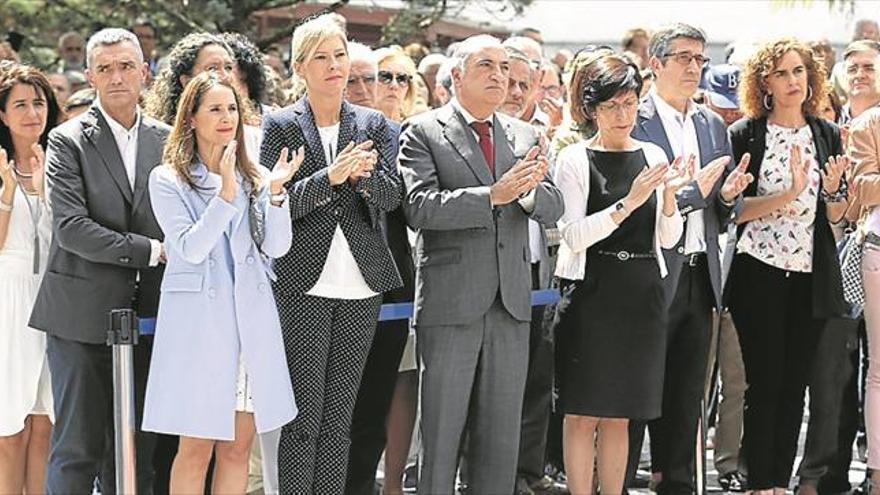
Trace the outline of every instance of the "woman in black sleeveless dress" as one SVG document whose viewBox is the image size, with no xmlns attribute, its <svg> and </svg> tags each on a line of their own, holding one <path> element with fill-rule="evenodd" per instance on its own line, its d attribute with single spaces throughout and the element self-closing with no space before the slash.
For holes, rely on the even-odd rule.
<svg viewBox="0 0 880 495">
<path fill-rule="evenodd" d="M 597 436 L 600 486 L 602 493 L 621 493 L 628 450 L 627 431 L 629 419 L 651 419 L 660 416 L 663 385 L 666 307 L 661 281 L 667 272 L 661 249 L 675 246 L 683 229 L 674 194 L 687 180 L 678 162 L 668 166 L 664 152 L 654 145 L 633 140 L 629 135 L 635 122 L 641 81 L 637 67 L 611 50 L 599 50 L 574 73 L 571 100 L 583 102 L 581 108 L 573 109 L 574 118 L 597 129 L 594 137 L 561 150 L 557 160 L 555 182 L 563 193 L 566 211 L 559 223 L 562 238 L 557 269 L 562 295 L 556 314 L 560 405 L 565 416 L 563 433 L 566 469 L 571 493 L 591 493 L 595 440 Z"/>
</svg>

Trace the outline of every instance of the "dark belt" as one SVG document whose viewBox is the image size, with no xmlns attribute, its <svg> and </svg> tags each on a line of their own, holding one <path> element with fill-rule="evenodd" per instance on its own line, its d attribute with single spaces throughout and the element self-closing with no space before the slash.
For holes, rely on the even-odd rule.
<svg viewBox="0 0 880 495">
<path fill-rule="evenodd" d="M 706 253 L 704 252 L 691 253 L 693 254 L 683 256 L 683 264 L 688 266 L 693 267 L 697 266 L 701 261 L 706 259 Z"/>
<path fill-rule="evenodd" d="M 620 261 L 626 261 L 638 259 L 649 259 L 657 257 L 654 253 L 635 253 L 627 251 L 607 251 L 599 250 L 598 253 L 599 255 L 616 257 Z"/>
</svg>

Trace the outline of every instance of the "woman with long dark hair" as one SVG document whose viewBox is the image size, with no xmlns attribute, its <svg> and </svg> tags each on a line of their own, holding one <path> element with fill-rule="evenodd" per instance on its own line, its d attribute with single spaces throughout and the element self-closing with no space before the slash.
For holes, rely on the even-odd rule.
<svg viewBox="0 0 880 495">
<path fill-rule="evenodd" d="M 0 75 L 0 395 L 4 403 L 0 410 L 0 493 L 43 493 L 53 415 L 53 405 L 48 365 L 46 357 L 46 335 L 28 327 L 28 321 L 47 258 L 51 228 L 51 213 L 46 202 L 44 183 L 44 150 L 50 130 L 58 123 L 61 112 L 49 82 L 43 73 L 32 67 L 17 64 L 4 66 Z"/>
</svg>

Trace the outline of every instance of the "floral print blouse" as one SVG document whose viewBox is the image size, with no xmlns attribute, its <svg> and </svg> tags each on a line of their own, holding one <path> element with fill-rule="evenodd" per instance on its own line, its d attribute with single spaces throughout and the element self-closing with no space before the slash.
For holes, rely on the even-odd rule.
<svg viewBox="0 0 880 495">
<path fill-rule="evenodd" d="M 757 195 L 762 196 L 782 192 L 791 187 L 792 175 L 789 164 L 792 145 L 800 146 L 802 159 L 811 165 L 807 186 L 796 199 L 780 209 L 747 223 L 737 245 L 737 252 L 748 254 L 765 263 L 782 270 L 808 273 L 812 272 L 813 235 L 820 181 L 819 165 L 816 160 L 816 149 L 809 126 L 793 129 L 768 123 L 765 153 L 757 179 Z"/>
</svg>

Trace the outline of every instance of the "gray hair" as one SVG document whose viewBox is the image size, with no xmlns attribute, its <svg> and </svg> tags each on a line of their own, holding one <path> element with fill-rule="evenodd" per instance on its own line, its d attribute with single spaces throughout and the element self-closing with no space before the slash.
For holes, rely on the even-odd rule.
<svg viewBox="0 0 880 495">
<path fill-rule="evenodd" d="M 540 65 L 543 61 L 543 50 L 541 46 L 538 42 L 531 38 L 523 36 L 512 36 L 503 41 L 503 46 L 514 48 L 526 55 L 530 62 L 536 65 Z"/>
<path fill-rule="evenodd" d="M 861 19 L 855 22 L 852 41 L 858 41 L 861 37 L 861 32 L 864 26 L 870 24 L 874 26 L 876 30 L 880 31 L 880 26 L 877 21 L 870 19 Z"/>
<path fill-rule="evenodd" d="M 140 44 L 136 35 L 127 30 L 119 28 L 107 28 L 99 31 L 92 35 L 89 39 L 86 48 L 86 55 L 87 67 L 91 67 L 92 63 L 92 57 L 96 48 L 104 46 L 115 45 L 122 42 L 129 42 L 135 49 L 139 63 L 144 63 L 144 57 Z"/>
<path fill-rule="evenodd" d="M 72 39 L 76 39 L 82 42 L 84 39 L 82 35 L 78 32 L 74 31 L 68 31 L 61 35 L 58 40 L 58 46 L 61 47 L 67 40 Z"/>
<path fill-rule="evenodd" d="M 697 41 L 705 45 L 706 41 L 706 35 L 701 29 L 684 23 L 676 23 L 664 27 L 655 32 L 650 40 L 649 47 L 649 55 L 652 57 L 661 58 L 667 54 L 672 41 L 679 38 L 684 38 Z"/>
<path fill-rule="evenodd" d="M 503 45 L 499 39 L 491 35 L 485 34 L 481 34 L 467 38 L 459 43 L 451 57 L 454 62 L 454 67 L 458 67 L 461 71 L 465 70 L 467 60 L 475 53 L 487 47 L 494 47 L 503 49 Z"/>
<path fill-rule="evenodd" d="M 447 91 L 452 92 L 453 90 L 453 86 L 452 69 L 455 65 L 455 61 L 453 59 L 447 58 L 437 71 L 435 84 L 439 84 L 444 87 Z"/>
<path fill-rule="evenodd" d="M 418 65 L 418 72 L 423 74 L 426 73 L 428 68 L 433 65 L 441 66 L 447 59 L 445 55 L 438 53 L 431 53 L 422 58 Z"/>
<path fill-rule="evenodd" d="M 350 62 L 361 61 L 369 64 L 373 68 L 374 76 L 378 69 L 378 60 L 375 51 L 365 44 L 353 41 L 348 41 L 348 51 Z"/>
</svg>

